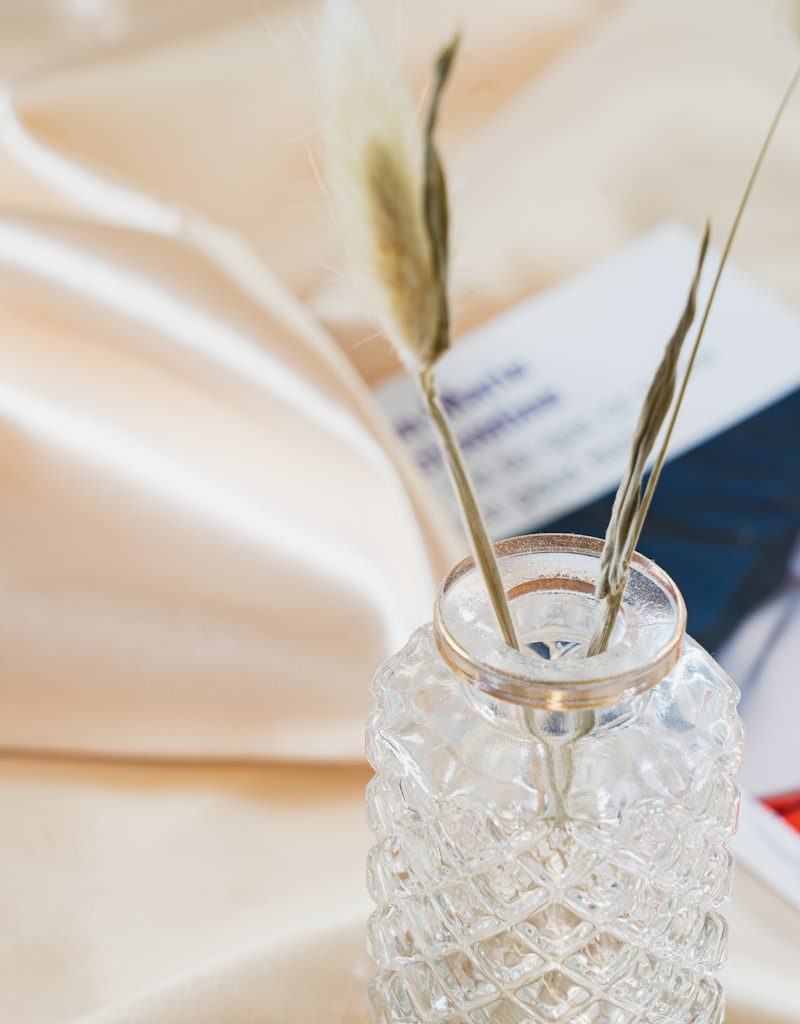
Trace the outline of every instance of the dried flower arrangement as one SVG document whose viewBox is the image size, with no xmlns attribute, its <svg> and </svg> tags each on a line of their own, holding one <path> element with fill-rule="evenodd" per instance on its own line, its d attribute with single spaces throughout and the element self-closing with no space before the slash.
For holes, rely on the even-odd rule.
<svg viewBox="0 0 800 1024">
<path fill-rule="evenodd" d="M 433 84 L 423 133 L 417 126 L 408 89 L 381 56 L 354 3 L 341 0 L 326 7 L 322 52 L 323 92 L 327 109 L 324 123 L 331 191 L 353 271 L 372 299 L 378 319 L 409 372 L 416 377 L 440 441 L 456 489 L 472 551 L 483 576 L 501 635 L 507 644 L 520 648 L 491 543 L 460 449 L 440 399 L 435 378 L 435 364 L 451 345 L 448 285 L 449 241 L 449 213 L 445 179 L 433 137 L 441 96 L 457 51 L 457 38 L 436 59 Z"/>
<path fill-rule="evenodd" d="M 520 650 L 520 643 L 488 533 L 460 450 L 440 397 L 435 378 L 435 365 L 451 346 L 451 319 L 448 293 L 449 217 L 446 181 L 434 139 L 441 98 L 458 50 L 458 36 L 442 50 L 435 61 L 424 126 L 418 126 L 407 85 L 383 58 L 354 0 L 328 0 L 325 10 L 321 52 L 323 94 L 326 106 L 324 128 L 331 193 L 351 268 L 371 298 L 378 321 L 409 372 L 417 379 L 454 486 L 474 559 L 482 575 L 500 634 L 506 644 Z M 787 87 L 759 151 L 728 234 L 685 369 L 676 393 L 680 356 L 696 315 L 697 294 L 708 250 L 710 229 L 707 224 L 685 307 L 648 390 L 633 437 L 626 471 L 617 491 L 603 549 L 595 594 L 601 603 L 599 621 L 585 653 L 588 658 L 607 650 L 626 586 L 630 565 L 643 529 L 723 273 L 752 191 L 782 116 L 800 80 L 799 66 Z M 652 454 L 663 429 L 663 438 L 645 488 L 644 482 Z"/>
<path fill-rule="evenodd" d="M 725 933 L 721 915 L 733 868 L 725 843 L 735 828 L 736 791 L 730 780 L 742 753 L 735 687 L 708 655 L 684 635 L 684 609 L 674 585 L 644 571 L 650 598 L 625 584 L 733 241 L 773 135 L 800 77 L 798 69 L 769 128 L 729 234 L 681 377 L 681 354 L 695 321 L 710 232 L 706 227 L 685 306 L 644 400 L 602 549 L 595 591 L 596 612 L 584 580 L 561 578 L 553 588 L 553 562 L 537 577 L 538 541 L 573 556 L 569 538 L 518 538 L 500 550 L 520 559 L 530 585 L 523 614 L 558 631 L 555 646 L 586 653 L 586 657 L 543 667 L 533 642 L 522 659 L 507 648 L 521 649 L 495 554 L 435 381 L 438 362 L 451 346 L 448 193 L 434 137 L 441 98 L 458 49 L 456 39 L 436 59 L 424 123 L 417 127 L 407 87 L 382 59 L 352 0 L 328 0 L 322 44 L 329 179 L 351 265 L 371 295 L 381 326 L 419 386 L 458 497 L 475 564 L 485 584 L 500 637 L 487 658 L 483 600 L 475 597 L 466 562 L 454 570 L 439 590 L 433 624 L 417 629 L 404 648 L 377 670 L 366 747 L 375 774 L 367 790 L 367 815 L 376 841 L 369 854 L 368 887 L 375 906 L 368 925 L 368 948 L 377 972 L 366 991 L 371 1021 L 448 1021 L 656 1020 L 712 1024 L 722 1018 L 723 992 L 715 976 L 724 958 Z M 644 639 L 654 608 L 671 609 L 658 628 L 667 628 L 653 650 Z M 610 645 L 624 593 L 626 603 L 625 643 Z M 656 462 L 645 487 L 646 470 L 654 451 Z M 662 712 L 685 703 L 685 715 Z M 462 632 L 452 639 L 447 616 Z M 611 645 L 605 663 L 591 662 Z"/>
</svg>

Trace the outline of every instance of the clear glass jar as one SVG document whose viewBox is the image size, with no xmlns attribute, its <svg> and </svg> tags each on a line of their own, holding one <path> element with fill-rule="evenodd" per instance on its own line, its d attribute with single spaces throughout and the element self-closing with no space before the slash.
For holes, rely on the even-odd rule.
<svg viewBox="0 0 800 1024">
<path fill-rule="evenodd" d="M 502 542 L 496 549 L 525 654 L 499 643 L 481 581 L 468 559 L 446 578 L 437 596 L 434 622 L 416 631 L 402 651 L 383 665 L 373 682 L 374 708 L 368 723 L 368 756 L 376 773 L 368 786 L 368 817 L 376 839 L 368 860 L 369 889 L 376 905 L 369 924 L 369 951 L 378 970 L 367 995 L 373 1024 L 540 1024 L 709 1024 L 723 1020 L 722 994 L 715 975 L 724 962 L 727 929 L 719 910 L 729 897 L 733 863 L 725 845 L 735 830 L 738 797 L 731 777 L 740 761 L 742 738 L 737 688 L 706 652 L 684 634 L 685 608 L 676 586 L 656 565 L 637 555 L 610 646 L 600 657 L 581 658 L 598 613 L 593 591 L 601 541 L 571 535 L 538 535 Z"/>
</svg>

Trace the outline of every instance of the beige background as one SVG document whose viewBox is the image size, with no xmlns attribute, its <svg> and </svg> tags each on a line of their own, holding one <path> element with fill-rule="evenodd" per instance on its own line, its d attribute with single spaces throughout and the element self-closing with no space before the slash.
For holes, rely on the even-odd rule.
<svg viewBox="0 0 800 1024">
<path fill-rule="evenodd" d="M 367 388 L 395 365 L 343 278 L 319 183 L 313 79 L 315 6 L 307 3 L 20 3 L 0 5 L 0 52 L 11 90 L 0 120 L 0 437 L 0 822 L 0 1020 L 26 1024 L 362 1022 L 364 881 L 362 726 L 373 669 L 430 610 L 433 583 L 462 548 L 381 418 Z M 445 111 L 443 141 L 453 187 L 458 239 L 455 291 L 459 330 L 476 324 L 668 216 L 696 228 L 708 213 L 722 232 L 769 118 L 799 53 L 771 0 L 446 0 L 376 0 L 366 5 L 389 52 L 401 57 L 419 91 L 434 48 L 460 24 L 466 41 Z M 800 917 L 742 872 L 731 912 L 731 961 L 726 973 L 731 1022 L 800 1022 Z M 800 302 L 800 102 L 794 103 L 770 158 L 736 251 L 740 264 L 779 293 Z"/>
</svg>

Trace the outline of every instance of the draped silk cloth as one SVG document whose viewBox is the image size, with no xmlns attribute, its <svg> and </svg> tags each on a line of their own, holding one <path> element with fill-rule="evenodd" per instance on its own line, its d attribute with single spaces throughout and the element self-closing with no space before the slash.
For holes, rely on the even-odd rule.
<svg viewBox="0 0 800 1024">
<path fill-rule="evenodd" d="M 430 615 L 434 583 L 464 547 L 380 416 L 368 385 L 397 367 L 344 280 L 319 181 L 313 75 L 315 5 L 295 0 L 208 4 L 126 0 L 97 5 L 19 0 L 0 9 L 0 56 L 10 85 L 0 118 L 0 816 L 0 1020 L 16 1024 L 318 1024 L 363 1024 L 365 894 L 362 731 L 372 670 Z M 464 49 L 446 103 L 443 134 L 457 217 L 456 307 L 462 332 L 665 218 L 726 226 L 763 131 L 798 54 L 772 3 L 759 0 L 374 0 L 366 5 L 381 36 L 421 88 L 432 53 L 457 25 L 465 29 Z M 731 1024 L 800 1022 L 800 917 L 741 871 L 731 912 L 731 956 L 726 978 Z M 794 104 L 772 153 L 736 250 L 739 261 L 780 294 L 800 302 L 800 104 Z"/>
</svg>

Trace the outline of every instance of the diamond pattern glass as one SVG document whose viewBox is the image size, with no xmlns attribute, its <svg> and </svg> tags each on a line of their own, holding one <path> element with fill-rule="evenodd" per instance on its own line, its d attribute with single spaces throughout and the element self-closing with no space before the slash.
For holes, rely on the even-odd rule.
<svg viewBox="0 0 800 1024">
<path fill-rule="evenodd" d="M 368 819 L 376 837 L 366 871 L 375 909 L 369 925 L 369 947 L 377 972 L 367 995 L 372 1024 L 717 1024 L 722 1018 L 722 997 L 715 975 L 724 961 L 727 929 L 719 912 L 729 895 L 732 862 L 725 845 L 735 827 L 737 798 L 730 776 L 738 762 L 742 740 L 735 687 L 704 651 L 687 638 L 678 665 L 652 688 L 594 716 L 591 729 L 569 743 L 569 761 L 563 760 L 564 740 L 532 734 L 521 710 L 484 695 L 448 668 L 437 650 L 430 625 L 416 632 L 404 650 L 381 668 L 373 684 L 374 710 L 369 720 L 368 753 L 376 774 L 368 789 Z M 545 770 L 548 760 L 568 766 L 568 784 L 554 793 L 558 772 Z"/>
</svg>

